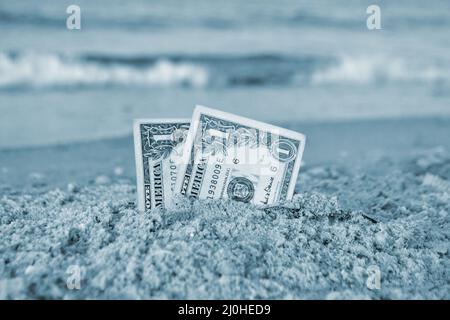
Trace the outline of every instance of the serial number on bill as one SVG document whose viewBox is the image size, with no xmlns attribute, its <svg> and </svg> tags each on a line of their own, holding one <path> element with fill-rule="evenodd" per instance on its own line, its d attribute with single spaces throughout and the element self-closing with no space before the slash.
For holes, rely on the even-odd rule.
<svg viewBox="0 0 450 320">
<path fill-rule="evenodd" d="M 250 304 L 225 304 L 220 307 L 222 308 L 203 306 L 191 306 L 187 304 L 184 306 L 180 306 L 178 310 L 178 315 L 199 315 L 208 318 L 211 316 L 218 315 L 226 316 L 230 317 L 234 316 L 253 315 L 269 315 L 271 311 L 270 305 Z"/>
</svg>

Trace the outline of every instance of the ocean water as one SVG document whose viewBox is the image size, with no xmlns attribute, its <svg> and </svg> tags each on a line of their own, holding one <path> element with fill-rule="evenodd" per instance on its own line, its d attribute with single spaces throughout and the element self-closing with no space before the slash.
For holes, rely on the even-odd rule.
<svg viewBox="0 0 450 320">
<path fill-rule="evenodd" d="M 68 2 L 40 1 L 31 3 L 24 1 L 4 2 L 0 4 L 0 147 L 49 144 L 101 138 L 131 133 L 131 119 L 139 117 L 189 117 L 195 104 L 202 104 L 277 124 L 381 118 L 450 117 L 450 2 L 435 0 L 432 5 L 418 1 L 380 1 L 382 30 L 368 30 L 366 25 L 368 1 L 180 1 L 76 1 L 81 9 L 81 30 L 67 30 L 66 23 Z"/>
</svg>

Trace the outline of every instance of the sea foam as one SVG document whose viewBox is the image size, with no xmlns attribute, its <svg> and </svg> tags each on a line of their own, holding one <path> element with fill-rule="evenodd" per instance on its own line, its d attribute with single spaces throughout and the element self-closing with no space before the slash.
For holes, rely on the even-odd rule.
<svg viewBox="0 0 450 320">
<path fill-rule="evenodd" d="M 0 53 L 0 88 L 29 87 L 37 88 L 48 87 L 72 87 L 76 86 L 87 87 L 110 86 L 179 86 L 202 87 L 208 83 L 208 72 L 204 67 L 188 63 L 177 63 L 164 59 L 160 59 L 147 66 L 140 67 L 125 65 L 108 65 L 83 61 L 76 59 L 65 58 L 55 54 L 41 54 L 29 53 L 16 56 Z"/>
</svg>

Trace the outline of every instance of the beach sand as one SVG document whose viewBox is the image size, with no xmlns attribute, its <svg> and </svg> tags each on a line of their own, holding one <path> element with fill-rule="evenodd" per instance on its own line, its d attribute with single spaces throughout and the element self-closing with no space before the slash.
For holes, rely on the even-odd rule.
<svg viewBox="0 0 450 320">
<path fill-rule="evenodd" d="M 49 146 L 0 149 L 0 299 L 33 298 L 100 298 L 257 299 L 325 299 L 450 299 L 450 118 L 377 120 L 352 122 L 283 124 L 306 134 L 308 138 L 295 196 L 292 201 L 261 209 L 245 204 L 228 201 L 190 201 L 179 197 L 176 211 L 136 212 L 136 194 L 132 137 Z M 71 290 L 66 286 L 74 266 L 81 270 L 80 289 Z M 370 282 L 373 269 L 380 273 L 380 287 L 373 287 Z"/>
</svg>

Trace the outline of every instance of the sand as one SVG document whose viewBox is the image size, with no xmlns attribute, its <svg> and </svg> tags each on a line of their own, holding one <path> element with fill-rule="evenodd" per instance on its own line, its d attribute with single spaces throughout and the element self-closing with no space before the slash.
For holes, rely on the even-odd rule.
<svg viewBox="0 0 450 320">
<path fill-rule="evenodd" d="M 293 201 L 264 208 L 228 201 L 193 201 L 179 197 L 177 208 L 172 211 L 156 210 L 146 215 L 136 211 L 136 193 L 131 156 L 128 162 L 123 155 L 101 163 L 102 155 L 124 154 L 132 149 L 130 137 L 79 144 L 0 151 L 0 299 L 101 299 L 105 298 L 150 299 L 369 299 L 450 299 L 450 149 L 448 139 L 449 122 L 431 121 L 401 122 L 402 126 L 384 121 L 368 125 L 354 124 L 303 126 L 314 142 L 307 151 Z M 332 136 L 347 137 L 358 132 L 360 126 L 365 130 L 365 143 L 351 144 L 348 139 L 338 143 L 329 143 Z M 80 289 L 72 289 L 74 272 L 78 267 L 81 273 Z M 373 269 L 380 274 L 380 285 L 373 287 Z M 342 151 L 333 158 L 333 152 L 325 153 L 325 149 Z M 16 174 L 21 163 L 27 163 L 20 174 Z M 398 133 L 389 139 L 389 129 Z"/>
</svg>

